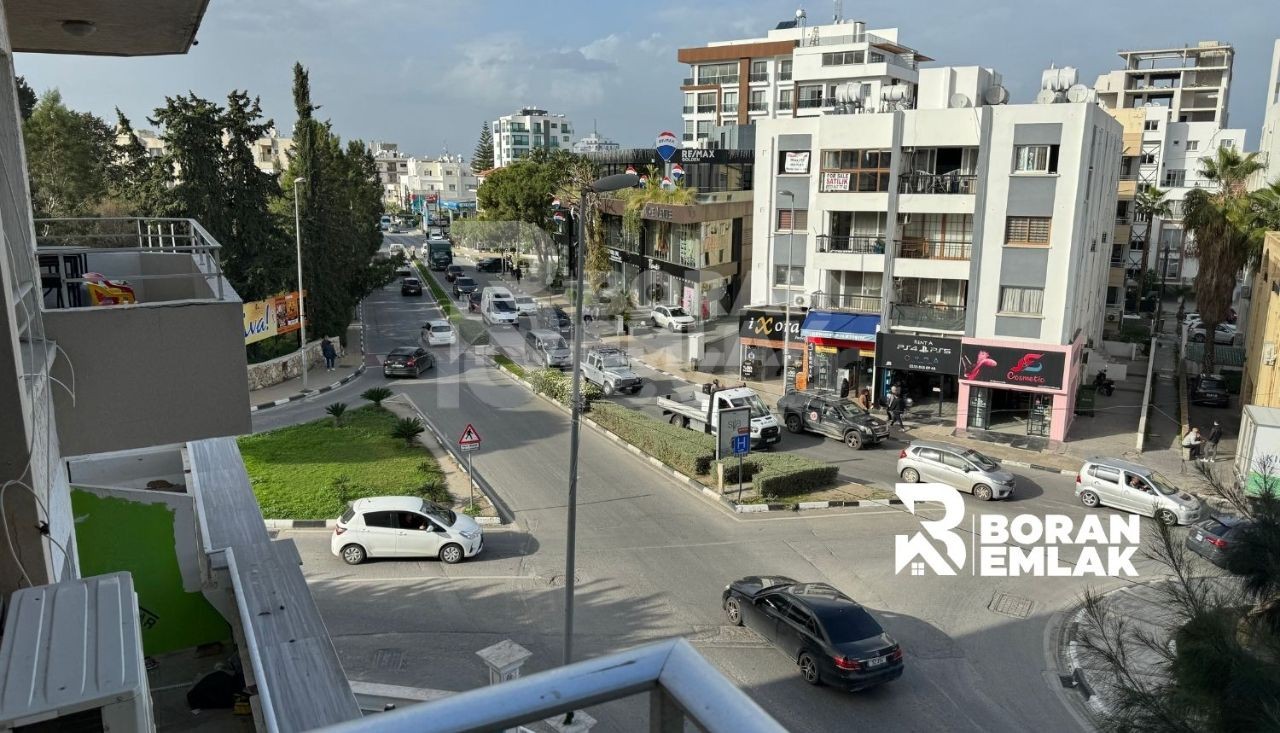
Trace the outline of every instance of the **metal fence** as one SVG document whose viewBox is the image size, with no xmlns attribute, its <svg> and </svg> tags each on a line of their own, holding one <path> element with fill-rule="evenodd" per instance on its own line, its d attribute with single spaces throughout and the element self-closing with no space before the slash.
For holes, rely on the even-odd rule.
<svg viewBox="0 0 1280 733">
<path fill-rule="evenodd" d="M 812 294 L 811 299 L 811 307 L 820 309 L 843 310 L 870 313 L 879 313 L 881 309 L 882 299 L 880 295 L 851 294 L 839 293 L 826 293 L 819 291 Z"/>
<path fill-rule="evenodd" d="M 817 240 L 818 252 L 869 254 L 885 254 L 886 245 L 883 235 L 818 235 Z"/>
<path fill-rule="evenodd" d="M 891 305 L 891 322 L 894 326 L 908 328 L 920 328 L 950 331 L 965 331 L 966 308 L 962 306 L 953 306 L 941 304 L 918 304 L 896 303 Z"/>
</svg>

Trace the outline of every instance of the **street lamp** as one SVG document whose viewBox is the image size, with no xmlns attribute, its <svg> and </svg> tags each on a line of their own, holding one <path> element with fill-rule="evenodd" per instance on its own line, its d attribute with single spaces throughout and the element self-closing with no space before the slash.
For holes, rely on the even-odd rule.
<svg viewBox="0 0 1280 733">
<path fill-rule="evenodd" d="M 581 355 L 583 329 L 585 250 L 586 246 L 585 227 L 587 196 L 592 193 L 603 193 L 636 187 L 640 183 L 637 175 L 624 173 L 601 178 L 584 188 L 580 194 L 578 210 L 573 346 L 570 454 L 565 583 L 565 624 L 562 663 L 566 666 L 571 663 L 574 620 L 576 521 L 579 443 L 580 439 Z"/>
<path fill-rule="evenodd" d="M 790 343 L 791 290 L 792 278 L 795 217 L 795 196 L 793 191 L 783 190 L 778 194 L 788 197 L 790 201 L 789 213 L 790 217 L 788 240 L 788 255 L 785 300 L 783 369 L 784 393 L 788 392 L 787 384 L 790 355 L 789 347 Z"/>
<path fill-rule="evenodd" d="M 302 388 L 304 392 L 308 390 L 308 367 L 306 353 L 307 344 L 302 261 L 302 243 L 300 223 L 300 212 L 298 186 L 305 184 L 305 177 L 296 177 L 294 181 L 295 222 L 296 240 L 296 252 L 298 287 L 298 295 L 300 328 L 300 346 L 299 353 L 301 365 Z"/>
</svg>

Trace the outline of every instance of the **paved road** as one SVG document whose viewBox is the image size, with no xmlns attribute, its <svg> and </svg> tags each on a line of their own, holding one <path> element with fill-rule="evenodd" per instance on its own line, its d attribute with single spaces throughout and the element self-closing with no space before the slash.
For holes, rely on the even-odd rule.
<svg viewBox="0 0 1280 733">
<path fill-rule="evenodd" d="M 894 576 L 892 535 L 919 530 L 917 518 L 897 508 L 738 519 L 704 498 L 681 489 L 589 428 L 584 431 L 580 485 L 577 649 L 585 657 L 672 635 L 686 635 L 725 673 L 793 731 L 895 730 L 1076 731 L 1080 725 L 1062 701 L 1044 637 L 1053 612 L 1074 602 L 1087 584 L 1077 579 Z M 384 561 L 351 569 L 329 554 L 327 532 L 286 532 L 298 541 L 313 590 L 349 674 L 357 679 L 457 691 L 486 681 L 474 651 L 508 637 L 534 651 L 528 672 L 556 665 L 561 641 L 568 417 L 465 352 L 444 349 L 435 375 L 393 383 L 448 436 L 473 421 L 485 440 L 475 464 L 514 511 L 519 529 L 491 531 L 483 556 L 455 567 L 432 562 Z M 907 650 L 907 670 L 901 681 L 877 690 L 853 695 L 806 687 L 786 659 L 748 632 L 726 626 L 718 603 L 724 583 L 750 573 L 782 573 L 801 579 L 831 582 L 872 609 Z M 406 299 L 392 287 L 372 295 L 364 307 L 371 349 L 380 352 L 409 338 L 434 311 L 429 299 Z M 991 513 L 1063 513 L 1078 519 L 1084 513 L 1060 482 L 1032 476 L 1016 501 L 980 505 Z M 320 414 L 324 403 L 346 396 L 332 394 L 254 415 L 258 429 Z M 631 730 L 646 704 L 641 699 L 596 710 L 604 730 Z M 1012 615 L 988 609 L 999 592 L 1011 596 Z M 348 391 L 386 382 L 378 370 L 372 370 Z"/>
</svg>

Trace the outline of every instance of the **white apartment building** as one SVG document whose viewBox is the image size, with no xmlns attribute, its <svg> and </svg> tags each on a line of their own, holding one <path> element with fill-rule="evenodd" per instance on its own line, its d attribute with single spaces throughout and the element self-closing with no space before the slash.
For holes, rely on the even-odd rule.
<svg viewBox="0 0 1280 733">
<path fill-rule="evenodd" d="M 1266 89 L 1264 121 L 1259 142 L 1260 157 L 1265 166 L 1257 175 L 1252 184 L 1252 188 L 1260 188 L 1280 179 L 1280 39 L 1276 39 L 1269 65 L 1269 77 Z"/>
<path fill-rule="evenodd" d="M 460 155 L 445 155 L 438 158 L 409 158 L 404 171 L 395 185 L 399 202 L 407 206 L 415 195 L 429 204 L 475 202 L 478 185 L 476 176 Z"/>
<path fill-rule="evenodd" d="M 565 115 L 549 113 L 546 109 L 527 106 L 512 114 L 502 116 L 491 123 L 494 152 L 494 168 L 500 168 L 528 155 L 535 149 L 572 149 L 575 128 Z"/>
<path fill-rule="evenodd" d="M 579 154 L 606 152 L 620 150 L 621 147 L 619 143 L 611 139 L 600 136 L 598 132 L 594 130 L 591 134 L 573 143 L 572 148 L 573 152 Z"/>
<path fill-rule="evenodd" d="M 1008 105 L 999 73 L 980 67 L 913 68 L 922 57 L 895 42 L 852 33 L 857 48 L 823 46 L 830 27 L 800 30 L 801 39 L 818 38 L 815 46 L 796 46 L 791 82 L 795 88 L 811 84 L 816 91 L 773 105 L 756 122 L 756 171 L 751 293 L 763 294 L 769 305 L 790 302 L 802 322 L 792 356 L 802 386 L 870 388 L 877 397 L 897 382 L 918 400 L 954 399 L 957 430 L 1018 431 L 1050 441 L 1065 441 L 1084 371 L 1084 350 L 1101 342 L 1122 127 L 1074 83 L 1074 69 L 1046 71 L 1041 103 Z M 838 73 L 820 54 L 856 54 Z M 814 76 L 825 69 L 848 80 L 838 84 Z M 874 33 L 881 39 L 898 37 L 893 30 Z"/>
<path fill-rule="evenodd" d="M 255 165 L 261 170 L 274 175 L 278 175 L 287 169 L 291 152 L 293 148 L 292 138 L 280 137 L 273 128 L 268 136 L 258 139 L 252 146 Z M 166 145 L 162 137 L 152 129 L 134 129 L 134 137 L 142 143 L 150 157 L 162 157 L 166 151 Z M 117 140 L 122 143 L 124 135 L 119 135 Z"/>
<path fill-rule="evenodd" d="M 1234 50 L 1232 46 L 1214 41 L 1202 41 L 1193 46 L 1146 50 L 1120 51 L 1118 55 L 1124 60 L 1124 67 L 1098 77 L 1095 87 L 1100 103 L 1110 109 L 1132 108 L 1153 105 L 1169 108 L 1173 113 L 1173 122 L 1210 122 L 1226 127 Z"/>
</svg>

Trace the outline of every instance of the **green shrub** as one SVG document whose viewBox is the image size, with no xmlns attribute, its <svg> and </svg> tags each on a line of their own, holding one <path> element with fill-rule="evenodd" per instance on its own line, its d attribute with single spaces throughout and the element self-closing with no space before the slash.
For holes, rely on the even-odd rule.
<svg viewBox="0 0 1280 733">
<path fill-rule="evenodd" d="M 490 344 L 489 332 L 481 321 L 469 320 L 458 314 L 450 319 L 458 333 L 459 338 L 463 343 L 475 346 L 484 346 Z"/>
<path fill-rule="evenodd" d="M 395 425 L 391 433 L 392 437 L 404 440 L 406 446 L 412 446 L 415 439 L 425 431 L 425 427 L 420 419 L 416 418 L 400 418 Z"/>
<path fill-rule="evenodd" d="M 341 402 L 337 402 L 330 405 L 325 408 L 326 413 L 333 417 L 334 421 L 335 427 L 341 427 L 343 423 L 343 419 L 347 409 L 347 405 Z"/>
<path fill-rule="evenodd" d="M 751 461 L 754 467 L 750 475 L 752 486 L 760 496 L 772 498 L 798 495 L 834 486 L 838 481 L 838 467 L 822 463 L 800 456 L 784 453 L 760 453 L 752 456 Z"/>
<path fill-rule="evenodd" d="M 596 422 L 640 450 L 690 477 L 709 474 L 714 459 L 715 443 L 713 436 L 666 423 L 615 403 L 599 402 L 593 406 L 592 417 Z"/>
<path fill-rule="evenodd" d="M 494 357 L 495 363 L 501 368 L 521 378 L 527 378 L 526 370 L 507 356 L 499 354 Z"/>
<path fill-rule="evenodd" d="M 371 402 L 378 408 L 382 408 L 382 402 L 392 396 L 392 392 L 389 388 L 383 387 L 374 387 L 367 389 L 360 394 L 362 398 Z"/>
<path fill-rule="evenodd" d="M 572 393 L 571 375 L 556 369 L 544 368 L 525 374 L 535 391 L 565 405 L 570 404 Z M 581 392 L 587 403 L 591 403 L 602 398 L 603 394 L 599 387 L 584 380 L 581 386 Z"/>
</svg>

